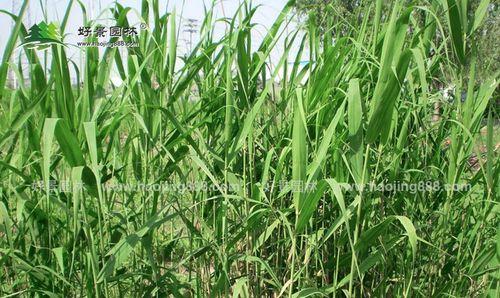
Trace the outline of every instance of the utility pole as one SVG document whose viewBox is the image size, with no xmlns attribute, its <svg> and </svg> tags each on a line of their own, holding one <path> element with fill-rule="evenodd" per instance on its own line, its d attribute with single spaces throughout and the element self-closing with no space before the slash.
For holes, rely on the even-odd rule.
<svg viewBox="0 0 500 298">
<path fill-rule="evenodd" d="M 10 87 L 14 89 L 17 88 L 17 83 L 16 78 L 14 72 L 10 66 L 8 73 L 8 80 Z M 18 4 L 15 0 L 12 0 L 12 8 L 11 12 L 14 14 L 16 14 L 19 9 Z M 10 62 L 12 65 L 15 54 L 16 51 L 14 47 L 14 55 L 11 55 Z M 12 20 L 11 25 L 11 32 L 13 31 L 14 25 L 14 20 Z"/>
<path fill-rule="evenodd" d="M 27 57 L 22 54 L 22 48 L 13 47 L 14 49 L 10 59 L 9 63 L 14 65 L 17 56 L 22 55 L 20 60 L 21 62 L 21 68 L 29 67 L 29 64 L 27 60 Z M 8 76 L 8 82 L 12 88 L 18 88 L 18 83 L 17 78 L 12 68 L 13 67 L 9 67 Z M 32 24 L 31 23 L 31 12 L 30 5 L 28 2 L 28 5 L 25 18 L 22 21 L 26 28 L 30 28 Z M 21 8 L 21 2 L 17 0 L 11 0 L 11 11 L 14 15 L 18 14 Z M 11 23 L 11 30 L 12 32 L 15 25 L 15 23 L 13 20 Z M 22 75 L 25 72 L 21 72 Z"/>
<path fill-rule="evenodd" d="M 186 21 L 185 27 L 188 28 L 182 31 L 189 33 L 189 40 L 188 42 L 189 52 L 192 52 L 192 42 L 193 44 L 192 35 L 198 32 L 198 21 L 197 19 L 189 18 Z"/>
<path fill-rule="evenodd" d="M 92 20 L 93 18 L 93 14 L 94 0 L 88 0 L 89 14 L 89 19 Z"/>
</svg>

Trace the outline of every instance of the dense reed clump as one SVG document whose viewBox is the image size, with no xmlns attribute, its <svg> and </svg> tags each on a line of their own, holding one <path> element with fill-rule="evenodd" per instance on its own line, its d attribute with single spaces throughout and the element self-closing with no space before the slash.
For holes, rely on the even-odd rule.
<svg viewBox="0 0 500 298">
<path fill-rule="evenodd" d="M 28 0 L 17 13 L 2 13 L 16 22 L 5 49 L 0 72 L 0 178 L 0 294 L 9 296 L 92 297 L 197 297 L 220 296 L 246 297 L 393 296 L 463 296 L 497 295 L 499 286 L 498 185 L 499 170 L 496 129 L 498 94 L 498 73 L 485 80 L 476 80 L 477 53 L 473 38 L 479 31 L 490 1 L 483 1 L 475 11 L 464 1 L 375 1 L 355 18 L 345 18 L 332 7 L 321 30 L 312 19 L 292 30 L 286 30 L 295 17 L 293 0 L 289 2 L 259 44 L 254 39 L 253 15 L 260 8 L 243 1 L 233 18 L 215 19 L 213 6 L 208 8 L 192 53 L 178 59 L 178 21 L 175 12 L 161 13 L 158 0 L 142 0 L 141 19 L 150 28 L 124 40 L 139 45 L 128 49 L 81 47 L 85 54 L 83 68 L 67 57 L 67 46 L 49 39 L 31 45 L 33 37 L 22 22 Z M 70 10 L 82 10 L 86 26 L 95 26 L 78 1 L 71 1 L 59 25 L 63 37 Z M 128 26 L 131 10 L 117 4 L 110 9 L 117 26 Z M 29 64 L 28 70 L 20 68 L 12 54 L 19 43 Z M 20 82 L 17 89 L 7 85 L 7 72 L 13 71 Z M 443 98 L 442 85 L 454 85 L 452 100 Z M 214 26 L 218 22 L 226 25 L 225 35 L 215 38 Z M 124 83 L 114 85 L 109 77 L 115 71 Z M 282 49 L 277 60 L 270 62 L 278 46 Z M 71 73 L 77 73 L 77 84 L 71 83 Z"/>
</svg>

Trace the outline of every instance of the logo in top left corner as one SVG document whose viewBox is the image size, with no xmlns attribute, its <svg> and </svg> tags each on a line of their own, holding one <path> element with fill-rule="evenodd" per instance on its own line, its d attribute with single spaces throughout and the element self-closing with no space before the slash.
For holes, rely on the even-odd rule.
<svg viewBox="0 0 500 298">
<path fill-rule="evenodd" d="M 20 46 L 25 46 L 32 49 L 43 50 L 48 49 L 52 45 L 64 45 L 60 33 L 59 26 L 52 22 L 48 24 L 43 21 L 39 23 L 32 26 L 28 31 L 28 33 L 24 41 Z"/>
</svg>

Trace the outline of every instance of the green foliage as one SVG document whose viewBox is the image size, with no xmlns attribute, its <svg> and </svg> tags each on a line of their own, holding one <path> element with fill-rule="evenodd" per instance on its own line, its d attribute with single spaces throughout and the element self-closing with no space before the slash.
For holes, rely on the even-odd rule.
<svg viewBox="0 0 500 298">
<path fill-rule="evenodd" d="M 24 2 L 19 16 L 7 13 L 16 22 L 3 57 L 0 72 L 0 292 L 1 296 L 178 297 L 306 297 L 337 296 L 359 297 L 442 296 L 465 297 L 497 294 L 500 285 L 498 226 L 499 160 L 495 102 L 499 76 L 482 65 L 480 36 L 489 19 L 486 0 L 475 6 L 459 1 L 435 1 L 410 4 L 406 1 L 338 1 L 298 30 L 289 29 L 297 2 L 289 1 L 259 44 L 253 36 L 258 32 L 253 17 L 259 9 L 244 1 L 232 18 L 214 19 L 214 6 L 208 7 L 192 52 L 179 58 L 179 12 L 161 13 L 158 1 L 142 1 L 141 17 L 148 29 L 125 40 L 139 44 L 139 48 L 81 48 L 84 60 L 80 66 L 67 57 L 63 39 L 54 25 L 37 24 L 28 32 L 21 21 L 28 1 Z M 116 26 L 128 26 L 131 9 L 117 4 L 109 11 Z M 79 10 L 89 24 L 82 2 L 70 1 L 60 29 L 63 33 L 70 10 Z M 18 41 L 30 65 L 26 70 L 12 55 Z M 455 85 L 455 100 L 445 99 L 440 86 L 444 82 Z M 6 86 L 8 70 L 18 77 L 19 87 L 13 91 Z M 222 37 L 215 33 L 215 27 L 227 28 Z M 77 74 L 74 85 L 70 73 Z"/>
</svg>

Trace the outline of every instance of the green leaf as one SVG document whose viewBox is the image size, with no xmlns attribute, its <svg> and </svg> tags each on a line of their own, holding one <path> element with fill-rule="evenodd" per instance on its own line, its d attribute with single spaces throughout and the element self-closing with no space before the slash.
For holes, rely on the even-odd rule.
<svg viewBox="0 0 500 298">
<path fill-rule="evenodd" d="M 463 27 L 463 23 L 461 9 L 460 2 L 464 1 L 447 0 L 443 0 L 447 14 L 449 27 L 453 43 L 453 47 L 455 54 L 457 58 L 461 64 L 465 64 L 465 41 L 464 43 L 465 32 L 462 31 Z"/>
<path fill-rule="evenodd" d="M 293 119 L 292 152 L 292 182 L 296 185 L 304 185 L 306 180 L 307 158 L 307 147 L 305 113 L 303 105 L 302 91 L 299 87 L 294 104 Z M 297 214 L 297 216 L 302 208 L 304 193 L 303 187 L 300 189 L 293 189 L 293 199 Z"/>
<path fill-rule="evenodd" d="M 482 0 L 479 4 L 474 14 L 473 24 L 470 33 L 472 33 L 478 29 L 487 13 L 488 8 L 490 4 L 490 0 Z"/>
<path fill-rule="evenodd" d="M 349 87 L 347 95 L 348 103 L 348 119 L 349 141 L 350 150 L 349 159 L 354 180 L 358 184 L 362 184 L 363 168 L 363 129 L 362 125 L 363 113 L 362 106 L 359 83 L 359 79 L 352 79 L 349 83 Z"/>
</svg>

